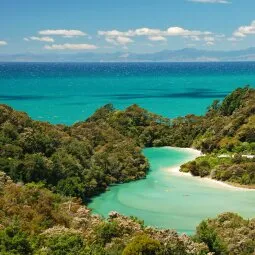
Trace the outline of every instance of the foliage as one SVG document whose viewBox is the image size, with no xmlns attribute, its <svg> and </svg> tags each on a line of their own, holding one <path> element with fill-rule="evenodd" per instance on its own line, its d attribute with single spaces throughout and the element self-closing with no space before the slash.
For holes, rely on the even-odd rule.
<svg viewBox="0 0 255 255">
<path fill-rule="evenodd" d="M 181 171 L 185 172 L 189 172 L 193 175 L 202 177 L 209 176 L 212 178 L 223 181 L 227 181 L 233 183 L 244 185 L 255 186 L 255 174 L 254 170 L 255 166 L 255 159 L 249 158 L 240 154 L 233 154 L 235 155 L 228 154 L 222 155 L 212 154 L 207 155 L 198 158 L 193 161 L 186 163 L 181 166 Z"/>
<path fill-rule="evenodd" d="M 209 249 L 217 254 L 224 255 L 222 254 L 244 255 L 253 254 L 255 247 L 255 242 L 254 235 L 255 223 L 254 219 L 249 220 L 245 220 L 237 214 L 231 213 L 223 213 L 214 219 L 210 219 L 201 222 L 197 229 L 196 234 L 194 237 L 196 241 L 204 242 L 208 245 Z"/>
<path fill-rule="evenodd" d="M 149 164 L 141 152 L 141 148 L 136 145 L 135 142 L 125 137 L 107 123 L 99 124 L 90 120 L 83 123 L 79 123 L 71 127 L 56 125 L 32 120 L 24 113 L 18 112 L 5 105 L 0 105 L 0 168 L 8 174 L 14 181 L 31 182 L 44 182 L 47 187 L 69 196 L 75 196 L 80 197 L 85 200 L 92 196 L 105 190 L 107 186 L 113 183 L 129 181 L 144 177 Z M 95 120 L 98 118 L 95 113 Z"/>
<path fill-rule="evenodd" d="M 88 255 L 89 253 L 89 248 L 87 247 L 86 246 L 84 238 L 79 234 L 67 233 L 62 233 L 60 234 L 56 234 L 52 236 L 48 236 L 40 237 L 38 242 L 37 245 L 37 249 L 38 249 L 35 255 L 71 255 L 75 254 L 84 255 Z"/>
<path fill-rule="evenodd" d="M 30 184 L 26 186 L 22 186 L 11 183 L 4 186 L 0 196 L 0 224 L 4 225 L 8 225 L 17 221 L 20 221 L 20 228 L 25 231 L 32 234 L 38 233 L 43 230 L 47 228 L 51 227 L 55 224 L 59 224 L 67 226 L 69 225 L 69 218 L 67 214 L 61 213 L 60 203 L 65 201 L 65 199 L 53 193 L 37 184 Z"/>
<path fill-rule="evenodd" d="M 120 236 L 121 230 L 116 222 L 112 221 L 114 222 L 103 222 L 99 225 L 98 226 L 96 230 L 97 238 L 98 241 L 103 243 L 104 244 L 111 242 L 112 238 Z"/>
<path fill-rule="evenodd" d="M 225 98 L 219 108 L 220 113 L 223 115 L 232 115 L 234 111 L 238 109 L 244 102 L 245 97 L 247 96 L 247 92 L 249 91 L 249 88 L 247 87 L 243 88 L 239 88 Z"/>
<path fill-rule="evenodd" d="M 222 242 L 213 228 L 210 228 L 206 222 L 207 221 L 202 221 L 197 228 L 196 233 L 195 240 L 206 243 L 207 244 L 210 251 L 214 252 L 215 255 L 223 255 L 227 254 L 227 252 L 226 245 Z"/>
<path fill-rule="evenodd" d="M 135 255 L 139 254 L 144 255 L 155 255 L 160 254 L 161 245 L 159 241 L 153 239 L 146 235 L 138 235 L 127 245 L 122 254 L 125 255 Z"/>
<path fill-rule="evenodd" d="M 28 235 L 20 230 L 18 226 L 14 225 L 13 225 L 1 230 L 0 231 L 0 253 L 3 255 L 16 255 L 14 254 L 20 255 L 28 255 L 32 254 L 32 249 L 31 244 L 28 238 Z"/>
<path fill-rule="evenodd" d="M 255 223 L 254 219 L 246 220 L 235 214 L 228 213 L 220 215 L 216 218 L 204 221 L 198 226 L 197 231 L 193 239 L 185 235 L 178 235 L 174 230 L 161 230 L 142 226 L 141 221 L 120 215 L 113 211 L 106 220 L 90 213 L 88 209 L 81 204 L 81 200 L 69 198 L 54 194 L 45 188 L 43 184 L 37 184 L 33 183 L 25 185 L 15 184 L 4 174 L 0 172 L 0 253 L 4 255 L 24 254 L 33 255 L 69 255 L 73 254 L 88 255 L 152 254 L 169 255 L 206 255 L 210 251 L 220 254 L 247 255 L 252 253 L 255 247 L 254 236 Z"/>
</svg>

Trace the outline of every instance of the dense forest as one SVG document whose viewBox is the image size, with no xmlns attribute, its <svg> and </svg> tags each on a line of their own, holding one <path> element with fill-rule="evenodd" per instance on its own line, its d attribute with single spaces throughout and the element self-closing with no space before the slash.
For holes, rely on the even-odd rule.
<svg viewBox="0 0 255 255">
<path fill-rule="evenodd" d="M 248 188 L 255 188 L 255 159 L 250 156 L 250 158 L 245 155 L 239 154 L 241 153 L 237 153 L 233 155 L 224 154 L 220 155 L 216 154 L 211 154 L 202 156 L 190 162 L 185 163 L 181 167 L 181 172 L 190 172 L 193 176 L 197 176 L 204 177 L 209 176 L 214 179 L 227 182 L 236 186 L 244 186 Z"/>
<path fill-rule="evenodd" d="M 34 182 L 41 182 L 47 185 L 47 187 L 53 190 L 69 196 L 76 196 L 85 199 L 105 190 L 110 184 L 118 182 L 124 182 L 144 177 L 149 166 L 146 158 L 142 155 L 140 147 L 132 140 L 124 136 L 107 123 L 87 122 L 71 127 L 59 125 L 55 126 L 48 123 L 33 121 L 27 114 L 15 111 L 6 105 L 0 105 L 0 169 L 7 173 L 15 182 L 21 182 L 25 183 Z"/>
<path fill-rule="evenodd" d="M 244 255 L 253 254 L 255 246 L 255 219 L 246 220 L 233 213 L 224 213 L 213 219 L 204 220 L 198 225 L 195 236 L 179 235 L 173 230 L 161 230 L 144 226 L 143 222 L 134 217 L 128 217 L 122 216 L 115 212 L 110 213 L 108 219 L 103 219 L 93 214 L 82 204 L 80 199 L 67 197 L 54 193 L 45 188 L 43 184 L 30 183 L 25 185 L 16 184 L 4 173 L 0 171 L 0 254 L 5 255 L 119 255 L 207 255 Z"/>
<path fill-rule="evenodd" d="M 214 101 L 212 105 L 208 108 L 208 111 L 204 118 L 202 126 L 206 125 L 205 131 L 201 132 L 193 141 L 191 145 L 202 150 L 205 154 L 205 155 L 185 164 L 181 167 L 181 171 L 186 172 L 190 172 L 195 176 L 199 176 L 203 177 L 208 176 L 215 179 L 228 182 L 235 185 L 239 185 L 254 188 L 255 186 L 255 129 L 255 90 L 247 87 L 236 90 L 225 98 L 222 102 Z"/>
</svg>

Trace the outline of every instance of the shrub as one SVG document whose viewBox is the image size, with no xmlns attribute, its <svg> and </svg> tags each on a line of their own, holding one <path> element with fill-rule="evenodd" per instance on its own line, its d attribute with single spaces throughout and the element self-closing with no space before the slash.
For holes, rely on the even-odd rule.
<svg viewBox="0 0 255 255">
<path fill-rule="evenodd" d="M 104 222 L 99 225 L 96 230 L 96 233 L 99 240 L 100 241 L 104 244 L 105 244 L 111 241 L 113 239 L 111 238 L 117 237 L 119 236 L 121 231 L 117 223 L 113 221 L 114 222 Z"/>
<path fill-rule="evenodd" d="M 215 255 L 228 255 L 226 246 L 214 230 L 214 229 L 209 226 L 208 225 L 206 221 L 202 221 L 199 225 L 196 230 L 195 240 L 200 242 L 204 242 L 208 247 L 211 252 L 214 252 Z"/>
<path fill-rule="evenodd" d="M 10 226 L 0 231 L 0 254 L 5 255 L 19 254 L 20 255 L 28 255 L 32 254 L 32 248 L 29 240 L 27 235 L 18 228 L 20 227 L 13 225 L 15 226 Z"/>
<path fill-rule="evenodd" d="M 160 242 L 151 238 L 146 235 L 141 235 L 137 236 L 127 245 L 122 254 L 125 255 L 155 255 L 160 254 L 161 248 L 162 248 Z"/>
</svg>

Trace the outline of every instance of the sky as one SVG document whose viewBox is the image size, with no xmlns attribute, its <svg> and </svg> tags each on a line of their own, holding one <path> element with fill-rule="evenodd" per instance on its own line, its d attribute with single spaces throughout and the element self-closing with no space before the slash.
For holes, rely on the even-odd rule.
<svg viewBox="0 0 255 255">
<path fill-rule="evenodd" d="M 255 0 L 133 0 L 0 0 L 0 54 L 33 53 L 38 54 L 47 53 L 94 52 L 114 52 L 119 51 L 140 53 L 155 52 L 163 50 L 174 50 L 184 48 L 193 48 L 213 50 L 235 50 L 255 47 Z"/>
</svg>

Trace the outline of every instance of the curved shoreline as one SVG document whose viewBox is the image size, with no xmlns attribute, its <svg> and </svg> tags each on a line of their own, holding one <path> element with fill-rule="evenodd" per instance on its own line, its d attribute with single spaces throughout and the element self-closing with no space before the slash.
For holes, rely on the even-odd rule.
<svg viewBox="0 0 255 255">
<path fill-rule="evenodd" d="M 190 149 L 172 148 L 161 147 L 159 148 L 152 148 L 144 149 L 144 154 L 149 161 L 151 167 L 151 171 L 145 179 L 114 186 L 108 191 L 94 198 L 89 204 L 89 208 L 93 209 L 93 212 L 107 217 L 108 213 L 114 210 L 126 215 L 134 215 L 139 218 L 144 220 L 145 225 L 154 226 L 163 229 L 175 229 L 179 232 L 193 234 L 199 222 L 206 218 L 211 218 L 224 212 L 236 212 L 246 218 L 252 218 L 254 215 L 254 198 L 255 192 L 236 191 L 233 187 L 230 188 L 216 184 L 210 180 L 206 182 L 201 178 L 195 178 L 190 175 L 179 172 L 180 165 L 199 156 L 201 152 Z"/>
<path fill-rule="evenodd" d="M 200 181 L 205 182 L 207 182 L 211 184 L 215 184 L 212 186 L 216 187 L 220 187 L 219 186 L 223 188 L 230 189 L 237 191 L 255 191 L 255 189 L 242 187 L 238 187 L 224 182 L 207 177 L 193 176 L 189 171 L 188 173 L 182 172 L 180 170 L 180 166 L 182 165 L 175 165 L 177 166 L 167 167 L 166 170 L 175 175 L 190 177 L 195 178 Z M 185 151 L 189 152 L 192 157 L 192 158 L 188 160 L 194 160 L 198 157 L 203 155 L 202 152 L 196 149 L 190 148 L 184 148 L 176 147 L 166 146 L 166 148 L 173 149 L 181 151 Z"/>
</svg>

